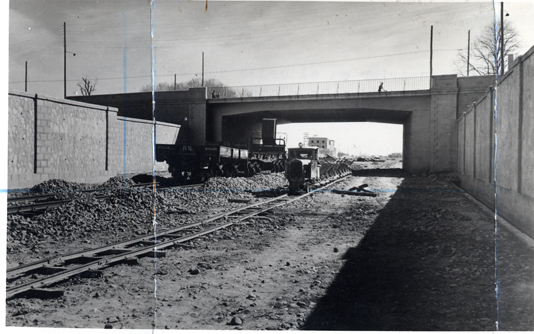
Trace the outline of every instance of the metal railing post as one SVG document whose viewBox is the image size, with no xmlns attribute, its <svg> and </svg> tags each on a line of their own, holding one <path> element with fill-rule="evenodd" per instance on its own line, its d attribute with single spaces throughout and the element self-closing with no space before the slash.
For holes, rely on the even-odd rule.
<svg viewBox="0 0 534 334">
<path fill-rule="evenodd" d="M 326 82 L 315 82 L 288 84 L 283 84 L 287 89 L 283 93 L 282 88 L 282 84 L 277 84 L 267 85 L 267 91 L 264 95 L 263 89 L 263 85 L 247 86 L 252 88 L 251 92 L 247 92 L 251 97 L 254 96 L 260 97 L 265 96 L 279 96 L 295 94 L 291 92 L 296 84 L 297 86 L 296 96 L 301 96 L 300 85 L 303 84 L 304 90 L 303 95 L 312 95 L 315 84 L 315 95 L 321 93 L 321 85 L 324 85 L 322 94 L 333 94 L 348 93 L 357 93 L 376 92 L 379 83 L 384 82 L 384 87 L 389 91 L 423 90 L 432 88 L 434 78 L 425 76 L 423 77 L 391 78 L 357 80 Z M 239 90 L 241 90 L 241 96 L 245 98 L 245 86 L 237 86 L 233 87 L 216 87 L 226 98 L 230 95 L 239 97 Z M 277 94 L 271 90 L 278 86 Z M 258 86 L 259 88 L 259 94 L 255 93 Z M 334 84 L 336 85 L 334 92 Z"/>
</svg>

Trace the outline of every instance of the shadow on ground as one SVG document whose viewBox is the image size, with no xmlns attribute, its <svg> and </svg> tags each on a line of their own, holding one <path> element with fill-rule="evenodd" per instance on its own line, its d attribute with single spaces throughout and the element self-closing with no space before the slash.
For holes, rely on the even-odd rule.
<svg viewBox="0 0 534 334">
<path fill-rule="evenodd" d="M 406 177 L 397 191 L 379 215 L 358 246 L 348 250 L 343 257 L 346 262 L 302 327 L 307 330 L 371 330 L 388 331 L 392 330 L 415 331 L 425 330 L 486 331 L 495 329 L 496 314 L 492 223 L 474 221 L 470 216 L 463 214 L 466 199 L 444 182 L 434 182 L 424 177 Z M 389 170 L 357 171 L 376 176 L 408 176 L 401 171 Z"/>
</svg>

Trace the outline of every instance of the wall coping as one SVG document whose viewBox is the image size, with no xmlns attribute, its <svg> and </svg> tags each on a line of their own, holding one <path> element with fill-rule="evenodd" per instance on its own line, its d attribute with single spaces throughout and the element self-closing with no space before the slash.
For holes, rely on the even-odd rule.
<svg viewBox="0 0 534 334">
<path fill-rule="evenodd" d="M 198 101 L 199 103 L 203 103 L 207 98 L 207 87 L 197 87 L 193 88 L 188 88 L 187 90 L 165 91 L 120 93 L 114 94 L 95 94 L 88 96 L 81 95 L 69 96 L 67 98 L 68 100 L 77 101 L 85 99 L 94 99 L 102 101 L 102 103 L 107 103 L 111 102 L 119 104 L 122 106 L 141 105 L 145 105 L 147 100 L 151 101 L 154 99 L 156 106 L 159 104 L 166 104 L 170 103 L 175 104 L 177 100 L 187 103 Z M 196 94 L 199 96 L 190 96 Z"/>
<path fill-rule="evenodd" d="M 121 121 L 136 123 L 151 124 L 151 125 L 155 124 L 161 126 L 165 126 L 179 128 L 182 126 L 180 124 L 176 124 L 158 121 L 154 122 L 150 120 L 146 120 L 142 119 L 127 117 L 120 116 L 116 118 L 118 119 L 116 120 Z"/>
<path fill-rule="evenodd" d="M 513 66 L 506 71 L 506 73 L 498 78 L 498 81 L 497 88 L 501 83 L 503 81 L 514 72 L 515 68 L 519 66 L 522 63 L 528 58 L 534 54 L 534 46 L 532 46 L 527 52 L 522 55 L 521 55 L 514 59 Z"/>
<path fill-rule="evenodd" d="M 63 99 L 47 96 L 48 95 L 31 94 L 24 92 L 15 91 L 9 90 L 8 95 L 24 97 L 34 99 L 36 95 L 38 100 L 48 101 L 57 103 L 62 104 L 75 106 L 106 111 L 104 110 L 108 110 L 114 112 L 118 112 L 118 108 L 98 105 L 82 102 L 75 101 L 73 100 Z"/>
</svg>

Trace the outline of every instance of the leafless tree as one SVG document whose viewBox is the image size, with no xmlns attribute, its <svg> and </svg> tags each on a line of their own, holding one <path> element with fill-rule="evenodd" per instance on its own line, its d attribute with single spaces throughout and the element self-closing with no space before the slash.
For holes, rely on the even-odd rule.
<svg viewBox="0 0 534 334">
<path fill-rule="evenodd" d="M 485 27 L 482 33 L 473 43 L 471 47 L 469 61 L 469 70 L 481 75 L 492 75 L 500 72 L 501 66 L 507 66 L 508 58 L 508 54 L 514 54 L 521 46 L 518 33 L 509 21 L 504 21 L 504 62 L 501 58 L 500 46 L 501 48 L 501 39 L 500 22 L 496 25 L 490 24 Z M 466 74 L 467 60 L 467 50 L 463 50 L 458 52 L 456 64 L 458 71 L 462 74 Z"/>
<path fill-rule="evenodd" d="M 78 86 L 80 89 L 82 95 L 89 95 L 96 90 L 97 79 L 92 80 L 85 77 L 82 77 L 82 82 L 78 82 Z"/>
</svg>

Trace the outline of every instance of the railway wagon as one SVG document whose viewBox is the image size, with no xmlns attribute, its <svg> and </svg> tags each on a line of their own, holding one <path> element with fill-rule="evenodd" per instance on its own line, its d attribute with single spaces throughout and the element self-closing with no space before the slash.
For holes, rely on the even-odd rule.
<svg viewBox="0 0 534 334">
<path fill-rule="evenodd" d="M 249 152 L 249 157 L 250 161 L 253 165 L 256 172 L 266 171 L 277 172 L 283 172 L 285 168 L 286 150 L 285 140 L 281 138 L 276 138 L 271 142 L 267 142 L 260 138 L 253 138 L 252 141 Z"/>
<path fill-rule="evenodd" d="M 161 162 L 164 161 L 169 165 L 169 170 L 174 178 L 183 181 L 189 181 L 200 182 L 204 181 L 210 177 L 217 176 L 234 177 L 241 173 L 247 176 L 251 173 L 248 158 L 248 149 L 232 145 L 223 145 L 219 143 L 208 142 L 204 145 L 156 145 L 156 160 Z"/>
</svg>

